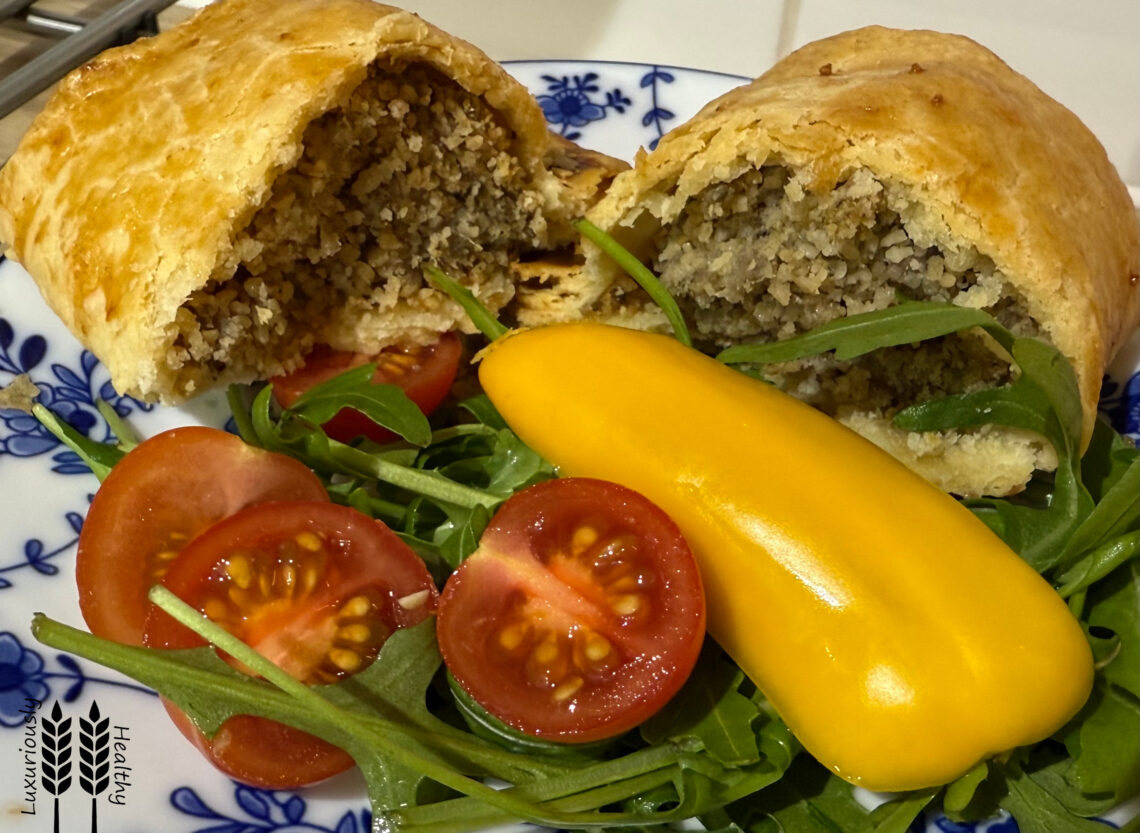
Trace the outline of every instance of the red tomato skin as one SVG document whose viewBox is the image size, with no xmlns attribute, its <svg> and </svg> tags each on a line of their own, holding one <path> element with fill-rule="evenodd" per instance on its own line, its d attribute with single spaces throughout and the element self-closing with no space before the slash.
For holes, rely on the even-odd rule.
<svg viewBox="0 0 1140 833">
<path fill-rule="evenodd" d="M 678 528 L 665 513 L 642 496 L 617 484 L 586 478 L 569 478 L 537 484 L 512 497 L 496 514 L 480 542 L 480 548 L 453 573 L 441 594 L 437 633 L 445 664 L 464 690 L 493 715 L 514 728 L 540 738 L 571 743 L 585 743 L 612 737 L 634 728 L 661 708 L 679 689 L 696 663 L 706 630 L 703 589 L 694 558 Z M 588 681 L 571 700 L 573 708 L 557 707 L 551 700 L 551 689 L 529 685 L 521 662 L 505 659 L 495 643 L 521 602 L 532 606 L 527 609 L 580 629 L 574 633 L 597 632 L 622 651 L 624 662 L 618 671 Z M 604 588 L 571 569 L 560 578 L 562 591 L 536 568 L 536 554 L 566 551 L 568 531 L 581 516 L 610 517 L 615 535 L 635 530 L 648 556 L 641 563 L 652 563 L 655 576 L 647 585 L 649 617 L 643 622 L 624 620 L 606 606 Z M 524 601 L 535 584 L 552 590 L 552 598 Z"/>
<path fill-rule="evenodd" d="M 162 704 L 177 729 L 215 768 L 237 781 L 260 789 L 277 790 L 290 790 L 315 784 L 346 771 L 355 764 L 348 753 L 316 737 L 276 722 L 247 715 L 237 715 L 224 722 L 212 738 L 208 738 L 196 728 L 188 716 L 164 698 Z M 267 770 L 267 761 L 273 761 L 272 771 Z"/>
<path fill-rule="evenodd" d="M 425 415 L 430 415 L 445 399 L 455 379 L 462 353 L 462 342 L 455 333 L 444 333 L 436 344 L 431 346 L 425 355 L 417 353 L 421 363 L 410 377 L 392 378 L 380 365 L 372 382 L 398 384 Z M 289 407 L 308 389 L 354 367 L 378 360 L 383 354 L 369 354 L 338 351 L 320 344 L 306 359 L 306 364 L 292 373 L 272 379 L 275 398 L 284 407 Z M 322 427 L 329 437 L 347 443 L 361 435 L 381 444 L 396 441 L 398 436 L 377 425 L 366 416 L 352 409 L 343 409 Z"/>
<path fill-rule="evenodd" d="M 233 550 L 250 550 L 275 534 L 294 534 L 305 531 L 320 532 L 339 542 L 347 542 L 340 557 L 323 575 L 311 607 L 319 612 L 370 588 L 382 588 L 389 602 L 382 615 L 391 629 L 416 625 L 436 610 L 438 594 L 425 564 L 388 527 L 351 508 L 327 502 L 284 502 L 255 505 L 210 527 L 185 548 L 162 583 L 181 598 L 194 606 L 208 588 L 216 564 Z M 308 733 L 259 717 L 240 715 L 225 721 L 213 738 L 206 738 L 178 708 L 163 701 L 177 728 L 215 767 L 238 781 L 265 789 L 290 789 L 316 783 L 351 768 L 353 760 L 346 752 Z M 153 605 L 146 620 L 145 645 L 158 648 L 201 647 L 203 640 Z M 423 603 L 410 608 L 399 605 L 399 599 L 424 591 Z"/>
<path fill-rule="evenodd" d="M 93 634 L 127 644 L 141 645 L 150 588 L 159 579 L 150 562 L 158 552 L 178 550 L 168 539 L 172 530 L 184 536 L 183 545 L 214 522 L 250 505 L 267 501 L 297 500 L 328 501 L 328 496 L 320 480 L 303 464 L 286 456 L 249 446 L 236 436 L 214 428 L 184 427 L 168 430 L 142 442 L 116 464 L 95 495 L 79 536 L 76 569 L 80 608 L 87 625 Z"/>
</svg>

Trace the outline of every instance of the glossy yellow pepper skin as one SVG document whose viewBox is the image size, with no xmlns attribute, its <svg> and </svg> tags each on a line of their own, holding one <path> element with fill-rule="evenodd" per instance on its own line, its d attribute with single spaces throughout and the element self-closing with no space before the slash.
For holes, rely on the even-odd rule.
<svg viewBox="0 0 1140 833">
<path fill-rule="evenodd" d="M 707 595 L 709 632 L 762 690 L 806 749 L 840 777 L 873 790 L 902 791 L 948 783 L 988 756 L 1043 739 L 1075 715 L 1090 693 L 1093 671 L 1091 651 L 1081 628 L 1052 588 L 966 509 L 865 440 L 822 414 L 665 336 L 580 322 L 518 332 L 495 342 L 483 357 L 478 374 L 486 393 L 519 436 L 567 476 L 593 476 L 634 488 L 661 506 L 682 529 L 698 558 Z"/>
</svg>

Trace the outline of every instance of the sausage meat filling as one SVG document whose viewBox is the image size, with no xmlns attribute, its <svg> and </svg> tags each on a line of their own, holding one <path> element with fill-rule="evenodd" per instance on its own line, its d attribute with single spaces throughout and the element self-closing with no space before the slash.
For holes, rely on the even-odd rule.
<svg viewBox="0 0 1140 833">
<path fill-rule="evenodd" d="M 336 344 L 338 333 L 350 343 L 372 322 L 383 322 L 376 341 L 384 342 L 383 329 L 422 331 L 425 343 L 441 329 L 432 318 L 446 300 L 425 286 L 420 267 L 430 261 L 463 280 L 487 304 L 502 306 L 513 291 L 507 267 L 510 254 L 543 246 L 547 231 L 542 199 L 511 149 L 514 135 L 484 101 L 428 66 L 388 67 L 377 65 L 344 105 L 314 120 L 304 132 L 302 159 L 274 182 L 271 195 L 237 237 L 231 258 L 177 311 L 178 336 L 168 361 L 192 387 L 194 372 L 240 376 L 255 367 L 270 375 L 294 364 L 316 340 Z M 264 367 L 273 356 L 283 367 Z"/>
</svg>

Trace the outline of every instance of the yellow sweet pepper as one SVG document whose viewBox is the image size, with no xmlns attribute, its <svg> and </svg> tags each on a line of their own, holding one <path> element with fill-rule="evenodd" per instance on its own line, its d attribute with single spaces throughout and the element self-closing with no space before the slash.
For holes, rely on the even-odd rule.
<svg viewBox="0 0 1140 833">
<path fill-rule="evenodd" d="M 514 333 L 493 343 L 478 371 L 484 389 L 511 427 L 564 475 L 605 478 L 639 491 L 661 506 L 682 529 L 697 556 L 705 585 L 710 633 L 760 688 L 807 750 L 837 775 L 873 790 L 909 790 L 947 783 L 989 756 L 1045 738 L 1075 714 L 1089 696 L 1093 673 L 1091 650 L 1078 623 L 1053 589 L 969 511 L 862 438 L 807 406 L 664 336 L 585 322 Z"/>
</svg>

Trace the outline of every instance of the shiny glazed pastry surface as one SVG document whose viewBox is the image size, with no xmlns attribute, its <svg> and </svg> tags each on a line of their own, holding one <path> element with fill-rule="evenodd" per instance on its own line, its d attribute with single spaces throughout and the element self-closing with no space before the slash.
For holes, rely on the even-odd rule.
<svg viewBox="0 0 1140 833">
<path fill-rule="evenodd" d="M 982 46 L 966 38 L 942 33 L 870 27 L 807 44 L 755 80 L 708 104 L 698 115 L 663 138 L 654 152 L 640 154 L 588 217 L 654 267 L 684 309 L 699 341 L 711 346 L 780 340 L 847 314 L 891 306 L 898 298 L 945 301 L 988 310 L 1017 334 L 1050 340 L 1074 364 L 1080 382 L 1086 443 L 1091 432 L 1101 378 L 1107 362 L 1140 319 L 1140 251 L 1136 216 L 1128 193 L 1097 139 L 1079 119 Z M 982 339 L 958 336 L 921 349 L 897 348 L 851 364 L 817 359 L 774 370 L 782 387 L 858 430 L 943 488 L 964 495 L 1018 492 L 1035 468 L 1050 469 L 1056 460 L 1043 438 L 994 429 L 918 437 L 891 426 L 890 415 L 914 401 L 1010 381 L 1009 362 Z M 601 287 L 616 275 L 615 266 L 590 246 L 586 273 Z"/>
</svg>

